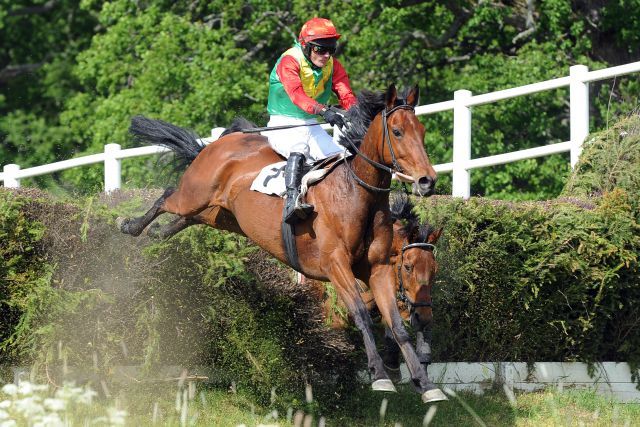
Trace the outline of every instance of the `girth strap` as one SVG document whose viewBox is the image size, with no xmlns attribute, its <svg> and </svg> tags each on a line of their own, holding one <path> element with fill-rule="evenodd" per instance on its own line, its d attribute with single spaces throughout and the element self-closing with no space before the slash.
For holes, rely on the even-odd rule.
<svg viewBox="0 0 640 427">
<path fill-rule="evenodd" d="M 281 233 L 285 251 L 285 253 L 288 263 L 292 268 L 298 272 L 302 272 L 298 256 L 297 247 L 295 239 L 295 224 L 289 224 L 283 221 L 281 224 Z"/>
</svg>

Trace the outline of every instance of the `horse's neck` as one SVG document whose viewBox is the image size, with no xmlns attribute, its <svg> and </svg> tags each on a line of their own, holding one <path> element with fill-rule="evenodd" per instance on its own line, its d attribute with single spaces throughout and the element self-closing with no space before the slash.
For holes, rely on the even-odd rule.
<svg viewBox="0 0 640 427">
<path fill-rule="evenodd" d="M 372 165 L 360 156 L 356 156 L 352 162 L 352 168 L 357 176 L 368 184 L 378 188 L 388 188 L 391 180 L 391 175 L 387 172 L 380 169 Z M 375 131 L 369 131 L 364 137 L 360 147 L 361 153 L 371 160 L 377 163 L 383 163 L 382 154 L 384 141 L 380 141 L 377 136 L 372 135 Z"/>
</svg>

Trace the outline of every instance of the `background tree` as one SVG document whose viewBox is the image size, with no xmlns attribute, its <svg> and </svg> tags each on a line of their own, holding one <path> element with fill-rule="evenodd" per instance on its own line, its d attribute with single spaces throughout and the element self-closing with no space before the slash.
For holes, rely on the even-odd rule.
<svg viewBox="0 0 640 427">
<path fill-rule="evenodd" d="M 0 0 L 2 43 L 9 54 L 0 57 L 1 76 L 21 65 L 42 63 L 35 71 L 2 80 L 0 132 L 3 140 L 0 163 L 19 162 L 23 167 L 82 153 L 100 152 L 105 143 L 116 142 L 129 147 L 126 131 L 131 115 L 145 114 L 190 127 L 205 136 L 211 127 L 228 124 L 234 115 L 243 115 L 263 125 L 266 121 L 267 75 L 281 52 L 291 45 L 304 21 L 313 16 L 331 17 L 343 35 L 338 54 L 347 67 L 354 89 L 382 89 L 392 81 L 400 86 L 421 85 L 423 104 L 452 99 L 453 91 L 464 88 L 478 94 L 567 75 L 569 66 L 580 63 L 595 69 L 639 60 L 640 0 L 594 1 L 421 1 L 417 0 L 326 2 L 304 0 L 167 2 L 163 0 L 98 2 L 94 0 L 41 2 L 40 7 Z M 474 108 L 472 156 L 477 157 L 569 140 L 568 89 L 561 89 Z M 567 153 L 472 172 L 472 194 L 511 199 L 542 199 L 559 195 L 569 169 Z M 592 129 L 605 127 L 612 118 L 636 108 L 640 87 L 636 76 L 591 85 Z M 452 161 L 452 112 L 424 117 L 428 132 L 425 144 L 435 163 Z M 125 185 L 157 185 L 156 158 L 124 161 Z M 101 167 L 64 172 L 56 177 L 56 184 L 93 190 L 101 186 Z M 451 189 L 448 175 L 442 174 L 439 191 L 445 193 Z M 44 11 L 39 14 L 21 13 L 32 8 Z"/>
</svg>

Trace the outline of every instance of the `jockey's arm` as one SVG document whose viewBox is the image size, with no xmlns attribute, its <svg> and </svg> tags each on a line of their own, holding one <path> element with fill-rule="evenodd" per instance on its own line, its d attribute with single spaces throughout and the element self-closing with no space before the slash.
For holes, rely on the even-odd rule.
<svg viewBox="0 0 640 427">
<path fill-rule="evenodd" d="M 357 103 L 357 99 L 352 90 L 349 83 L 349 79 L 345 69 L 339 61 L 335 58 L 334 58 L 332 86 L 332 90 L 337 96 L 341 106 L 344 110 L 348 110 Z"/>
<path fill-rule="evenodd" d="M 308 96 L 304 91 L 300 77 L 300 66 L 296 59 L 291 56 L 284 56 L 281 60 L 277 67 L 276 71 L 281 81 L 285 91 L 294 104 L 304 111 L 310 114 L 319 114 L 324 106 Z"/>
</svg>

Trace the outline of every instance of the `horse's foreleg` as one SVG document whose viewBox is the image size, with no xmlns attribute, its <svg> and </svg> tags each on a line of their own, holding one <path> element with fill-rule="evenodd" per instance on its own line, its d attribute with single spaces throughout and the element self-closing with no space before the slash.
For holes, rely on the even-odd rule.
<svg viewBox="0 0 640 427">
<path fill-rule="evenodd" d="M 165 201 L 176 190 L 173 188 L 167 188 L 161 197 L 156 200 L 151 208 L 141 217 L 135 218 L 118 219 L 118 224 L 120 229 L 123 233 L 135 236 L 139 236 L 147 225 L 148 226 L 156 217 L 167 211 L 162 208 Z"/>
<path fill-rule="evenodd" d="M 384 369 L 384 365 L 382 359 L 377 351 L 373 331 L 373 324 L 369 312 L 360 295 L 355 277 L 347 260 L 349 258 L 345 255 L 339 256 L 334 253 L 329 262 L 331 266 L 328 276 L 330 280 L 334 285 L 339 296 L 346 306 L 356 326 L 361 332 L 363 336 L 368 362 L 368 367 L 373 381 L 372 386 L 373 390 L 382 391 L 396 391 L 394 386 Z"/>
<path fill-rule="evenodd" d="M 433 402 L 443 400 L 447 400 L 446 395 L 431 382 L 410 341 L 409 335 L 404 327 L 395 299 L 393 283 L 394 278 L 392 267 L 388 265 L 378 265 L 372 269 L 372 273 L 370 279 L 370 286 L 374 294 L 375 300 L 381 314 L 386 324 L 390 327 L 394 338 L 399 346 L 408 368 L 411 376 L 412 382 L 422 395 L 423 402 Z"/>
<path fill-rule="evenodd" d="M 182 217 L 178 217 L 170 223 L 164 226 L 160 226 L 159 224 L 155 223 L 147 228 L 147 235 L 153 238 L 163 239 L 167 239 L 192 225 L 200 224 L 201 222 L 192 218 Z"/>
</svg>

